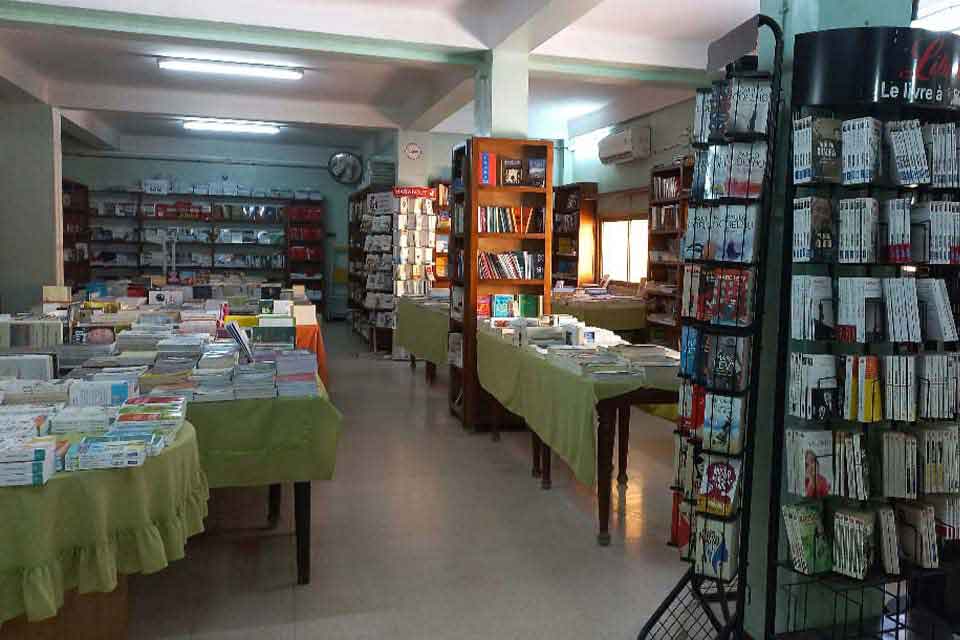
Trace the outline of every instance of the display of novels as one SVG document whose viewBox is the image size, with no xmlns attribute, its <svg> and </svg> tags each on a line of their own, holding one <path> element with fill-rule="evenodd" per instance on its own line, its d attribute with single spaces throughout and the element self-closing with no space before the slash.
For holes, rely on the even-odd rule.
<svg viewBox="0 0 960 640">
<path fill-rule="evenodd" d="M 835 244 L 832 208 L 830 200 L 818 197 L 803 197 L 794 199 L 793 226 L 793 252 L 792 256 L 794 262 L 828 262 L 833 259 Z"/>
<path fill-rule="evenodd" d="M 753 302 L 755 285 L 755 273 L 752 269 L 735 267 L 709 267 L 698 265 L 684 265 L 682 294 L 680 315 L 715 325 L 745 327 L 752 325 L 754 318 Z"/>
<path fill-rule="evenodd" d="M 886 121 L 884 129 L 885 141 L 888 146 L 890 154 L 890 177 L 895 184 L 906 185 L 930 184 L 931 178 L 923 136 L 919 120 L 914 119 L 901 121 Z"/>
<path fill-rule="evenodd" d="M 730 582 L 736 575 L 738 566 L 740 530 L 739 520 L 723 521 L 695 516 L 689 553 L 694 563 L 696 574 Z"/>
<path fill-rule="evenodd" d="M 793 275 L 791 283 L 791 338 L 795 340 L 833 340 L 836 322 L 834 309 L 832 288 L 833 280 L 828 276 Z"/>
<path fill-rule="evenodd" d="M 937 188 L 960 188 L 960 162 L 958 162 L 958 142 L 955 122 L 944 123 L 926 124 L 922 126 L 922 135 L 931 174 L 931 185 Z"/>
<path fill-rule="evenodd" d="M 922 494 L 960 494 L 960 453 L 958 439 L 958 425 L 949 425 L 911 428 L 910 433 L 917 438 L 918 492 Z"/>
<path fill-rule="evenodd" d="M 869 499 L 871 486 L 870 475 L 870 467 L 866 447 L 866 437 L 860 433 L 836 431 L 833 435 L 834 439 L 834 494 L 845 498 L 862 501 Z"/>
<path fill-rule="evenodd" d="M 543 233 L 543 207 L 513 207 L 479 206 L 478 211 L 478 222 L 477 231 L 481 233 Z"/>
<path fill-rule="evenodd" d="M 914 435 L 895 431 L 884 431 L 881 435 L 881 458 L 882 496 L 889 498 L 916 499 L 918 495 L 917 439 Z"/>
<path fill-rule="evenodd" d="M 960 202 L 944 201 L 928 201 L 915 204 L 911 210 L 911 253 L 913 261 L 931 264 L 960 264 Z"/>
<path fill-rule="evenodd" d="M 886 227 L 886 246 L 885 257 L 887 262 L 897 264 L 911 262 L 911 203 L 909 199 L 903 198 L 884 200 L 882 207 L 881 218 L 881 224 Z"/>
<path fill-rule="evenodd" d="M 45 484 L 54 474 L 56 466 L 56 439 L 48 436 L 44 437 L 33 435 L 19 437 L 0 426 L 0 486 L 39 486 Z"/>
<path fill-rule="evenodd" d="M 497 253 L 489 252 L 478 252 L 478 272 L 480 280 L 499 279 L 520 279 L 539 280 L 544 278 L 544 254 L 539 252 L 519 251 Z"/>
<path fill-rule="evenodd" d="M 656 231 L 670 231 L 679 229 L 680 209 L 679 205 L 662 205 L 651 207 L 649 221 L 650 229 Z M 561 231 L 557 227 L 555 220 L 554 231 Z"/>
<path fill-rule="evenodd" d="M 837 279 L 838 299 L 836 337 L 837 341 L 863 343 L 880 341 L 883 336 L 883 287 L 881 279 L 868 277 L 843 277 Z"/>
<path fill-rule="evenodd" d="M 697 151 L 695 159 L 693 185 L 693 198 L 699 200 L 713 200 L 725 198 L 739 198 L 760 199 L 766 170 L 767 150 L 767 142 L 759 141 L 750 143 L 733 143 L 721 145 L 711 145 L 706 149 Z"/>
<path fill-rule="evenodd" d="M 681 179 L 679 175 L 670 175 L 668 176 L 654 176 L 652 182 L 653 193 L 651 199 L 655 201 L 664 200 L 671 200 L 679 198 L 682 187 L 681 184 Z"/>
<path fill-rule="evenodd" d="M 687 225 L 681 243 L 681 259 L 686 260 L 704 260 L 745 263 L 755 262 L 754 246 L 756 238 L 757 218 L 759 210 L 759 205 L 691 206 L 687 216 Z"/>
<path fill-rule="evenodd" d="M 837 237 L 838 243 L 837 260 L 841 263 L 877 263 L 880 215 L 878 201 L 871 197 L 842 199 L 840 200 L 837 214 L 838 222 Z"/>
<path fill-rule="evenodd" d="M 841 179 L 841 120 L 818 116 L 808 116 L 793 120 L 793 184 L 824 183 L 839 183 Z"/>
<path fill-rule="evenodd" d="M 838 509 L 833 514 L 833 571 L 842 575 L 861 580 L 865 578 L 872 567 L 875 559 L 875 526 L 876 516 L 874 512 L 843 509 Z"/>
<path fill-rule="evenodd" d="M 703 449 L 707 451 L 735 455 L 741 454 L 743 448 L 747 405 L 745 397 L 727 396 L 707 392 L 703 394 L 703 406 L 699 410 L 693 409 L 694 415 L 702 416 L 702 423 L 699 430 Z"/>
<path fill-rule="evenodd" d="M 481 152 L 479 166 L 476 167 L 478 184 L 491 187 L 500 186 L 520 186 L 524 185 L 543 188 L 545 184 L 546 159 L 533 157 L 523 158 L 507 158 L 499 157 L 495 152 Z"/>
<path fill-rule="evenodd" d="M 896 502 L 895 511 L 900 549 L 906 559 L 921 568 L 934 569 L 940 567 L 940 561 L 936 530 L 936 515 L 934 507 L 927 504 L 904 502 Z"/>
<path fill-rule="evenodd" d="M 770 80 L 762 78 L 735 77 L 723 81 L 715 82 L 711 89 L 698 89 L 696 96 L 693 125 L 691 138 L 694 143 L 705 144 L 712 138 L 745 134 L 766 133 L 771 90 Z"/>
<path fill-rule="evenodd" d="M 795 570 L 806 575 L 813 575 L 828 572 L 833 568 L 832 548 L 824 527 L 822 507 L 815 503 L 784 505 L 782 511 L 790 558 Z"/>
<path fill-rule="evenodd" d="M 900 571 L 900 556 L 899 541 L 894 511 L 890 506 L 884 506 L 877 509 L 877 524 L 880 534 L 880 553 L 882 565 L 884 572 L 891 575 L 898 575 Z"/>
<path fill-rule="evenodd" d="M 890 420 L 914 422 L 917 418 L 917 357 L 910 355 L 902 356 L 883 356 L 884 398 L 884 418 Z"/>
<path fill-rule="evenodd" d="M 924 339 L 948 342 L 955 342 L 959 340 L 950 298 L 945 280 L 941 279 L 924 278 L 916 280 L 916 292 L 918 303 L 923 316 L 922 320 Z"/>
<path fill-rule="evenodd" d="M 16 355 L 0 355 L 0 378 L 13 378 L 35 380 L 51 380 L 54 376 L 53 359 L 50 355 L 32 354 L 20 354 Z"/>
<path fill-rule="evenodd" d="M 916 278 L 885 278 L 882 280 L 884 301 L 886 310 L 887 340 L 891 342 L 904 343 L 922 343 Z"/>
<path fill-rule="evenodd" d="M 880 358 L 874 355 L 846 355 L 839 356 L 843 382 L 842 388 L 840 417 L 845 420 L 864 423 L 880 422 L 883 418 L 882 383 L 880 379 Z"/>
<path fill-rule="evenodd" d="M 699 346 L 696 351 L 694 381 L 714 391 L 737 393 L 744 391 L 749 383 L 750 377 L 752 337 L 748 336 L 734 336 L 703 333 L 696 342 Z"/>
<path fill-rule="evenodd" d="M 704 469 L 697 494 L 697 512 L 724 517 L 732 516 L 739 511 L 740 505 L 741 479 L 741 459 L 722 457 L 712 454 L 705 454 L 703 462 Z"/>
<path fill-rule="evenodd" d="M 945 541 L 953 541 L 960 540 L 960 495 L 934 495 L 924 497 L 924 503 L 934 507 L 936 523 L 937 535 Z"/>
<path fill-rule="evenodd" d="M 924 419 L 938 419 L 942 420 L 953 419 L 956 414 L 958 395 L 960 388 L 960 372 L 956 355 L 951 353 L 928 353 L 917 356 L 919 381 L 918 395 L 919 399 L 919 418 Z"/>
<path fill-rule="evenodd" d="M 691 142 L 695 144 L 705 144 L 709 141 L 711 129 L 711 120 L 715 111 L 714 107 L 713 90 L 706 88 L 698 88 L 695 95 L 694 113 L 693 124 L 691 130 Z"/>
<path fill-rule="evenodd" d="M 883 122 L 871 117 L 862 117 L 843 121 L 841 125 L 842 155 L 842 165 L 841 180 L 843 185 L 869 184 L 879 181 L 882 175 L 882 150 Z"/>
<path fill-rule="evenodd" d="M 808 420 L 824 421 L 836 415 L 839 391 L 835 356 L 827 354 L 808 354 L 795 352 L 790 354 L 790 368 L 788 402 L 789 415 Z"/>
</svg>

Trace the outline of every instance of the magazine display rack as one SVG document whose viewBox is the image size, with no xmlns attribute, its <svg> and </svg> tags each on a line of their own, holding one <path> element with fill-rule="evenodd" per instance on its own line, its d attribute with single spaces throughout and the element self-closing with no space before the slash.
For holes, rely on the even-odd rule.
<svg viewBox="0 0 960 640">
<path fill-rule="evenodd" d="M 918 637 L 951 638 L 946 619 L 960 620 L 956 602 L 944 597 L 946 581 L 957 578 L 960 505 L 960 450 L 956 447 L 960 370 L 956 325 L 960 270 L 960 184 L 956 124 L 960 119 L 960 81 L 942 70 L 960 61 L 960 37 L 918 29 L 869 27 L 798 34 L 794 50 L 792 159 L 784 225 L 784 255 L 793 259 L 783 273 L 782 292 L 791 291 L 791 302 L 781 304 L 778 377 L 773 452 L 765 637 L 872 638 L 913 631 Z"/>
<path fill-rule="evenodd" d="M 772 19 L 762 15 L 754 18 L 754 25 L 768 27 L 777 40 L 772 73 L 756 72 L 756 57 L 747 57 L 727 66 L 726 78 L 698 91 L 692 133 L 695 156 L 689 205 L 680 250 L 682 263 L 680 398 L 675 453 L 674 514 L 671 543 L 692 566 L 643 628 L 639 639 L 708 638 L 741 638 L 746 594 L 745 580 L 751 504 L 753 447 L 757 410 L 757 394 L 765 270 L 771 211 L 783 44 L 780 26 Z"/>
</svg>

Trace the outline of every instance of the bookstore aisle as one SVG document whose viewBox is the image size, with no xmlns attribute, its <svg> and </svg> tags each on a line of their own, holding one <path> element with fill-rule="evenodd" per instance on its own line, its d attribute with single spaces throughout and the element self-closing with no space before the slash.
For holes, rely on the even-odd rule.
<svg viewBox="0 0 960 640">
<path fill-rule="evenodd" d="M 326 640 L 372 638 L 626 638 L 637 636 L 641 611 L 652 611 L 686 568 L 663 545 L 669 535 L 670 503 L 661 489 L 670 483 L 673 424 L 633 410 L 630 484 L 625 496 L 614 493 L 610 548 L 592 544 L 597 509 L 594 489 L 576 484 L 565 465 L 555 465 L 552 491 L 544 493 L 530 478 L 528 433 L 506 432 L 499 444 L 464 430 L 448 411 L 446 368 L 440 368 L 438 384 L 430 386 L 404 363 L 376 360 L 345 322 L 325 325 L 333 402 L 345 416 L 334 481 L 313 484 L 313 579 L 310 585 L 295 587 L 295 550 L 289 539 L 292 531 L 291 495 L 284 498 L 286 507 L 278 529 L 251 536 L 251 529 L 263 527 L 265 491 L 215 492 L 206 533 L 188 542 L 188 561 L 175 563 L 159 574 L 130 576 L 131 638 L 322 638 Z"/>
</svg>

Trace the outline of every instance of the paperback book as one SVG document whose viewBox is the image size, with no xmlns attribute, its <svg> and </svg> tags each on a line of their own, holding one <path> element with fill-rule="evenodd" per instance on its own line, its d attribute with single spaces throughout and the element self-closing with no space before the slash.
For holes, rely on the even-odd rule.
<svg viewBox="0 0 960 640">
<path fill-rule="evenodd" d="M 697 511 L 723 517 L 727 517 L 737 513 L 740 507 L 741 475 L 741 460 L 734 458 L 721 457 L 709 454 L 704 454 L 704 472 L 701 478 L 697 499 Z"/>
<path fill-rule="evenodd" d="M 829 276 L 793 275 L 791 283 L 791 338 L 795 340 L 830 340 L 834 338 L 835 320 L 832 285 L 833 281 Z"/>
<path fill-rule="evenodd" d="M 739 558 L 739 541 L 740 531 L 739 520 L 727 521 L 720 521 L 708 518 L 694 516 L 694 530 L 691 542 L 691 553 L 694 563 L 694 572 L 698 575 L 724 581 L 731 581 L 736 577 Z"/>
<path fill-rule="evenodd" d="M 839 398 L 838 381 L 835 356 L 827 354 L 812 354 L 793 352 L 790 356 L 790 373 L 788 399 L 790 415 L 803 419 L 823 422 L 836 415 Z"/>
<path fill-rule="evenodd" d="M 793 254 L 793 262 L 829 262 L 833 260 L 835 245 L 832 205 L 829 199 L 811 196 L 811 197 L 794 198 Z"/>
<path fill-rule="evenodd" d="M 822 183 L 839 183 L 841 179 L 841 120 L 818 116 L 809 116 L 793 120 L 793 176 L 794 184 Z"/>
<path fill-rule="evenodd" d="M 832 548 L 823 523 L 823 514 L 821 505 L 817 503 L 802 503 L 782 506 L 782 511 L 789 552 L 792 564 L 795 570 L 806 575 L 814 575 L 829 572 L 832 568 Z"/>
</svg>

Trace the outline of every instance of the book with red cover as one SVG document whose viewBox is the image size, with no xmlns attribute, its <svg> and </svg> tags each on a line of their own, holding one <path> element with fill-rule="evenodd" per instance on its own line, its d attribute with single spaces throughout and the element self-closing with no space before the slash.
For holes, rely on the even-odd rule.
<svg viewBox="0 0 960 640">
<path fill-rule="evenodd" d="M 482 295 L 477 298 L 477 317 L 488 318 L 491 314 L 491 299 L 490 295 Z"/>
<path fill-rule="evenodd" d="M 495 153 L 489 152 L 481 152 L 479 165 L 477 168 L 478 174 L 477 176 L 478 184 L 489 186 L 497 186 L 497 158 Z"/>
</svg>

